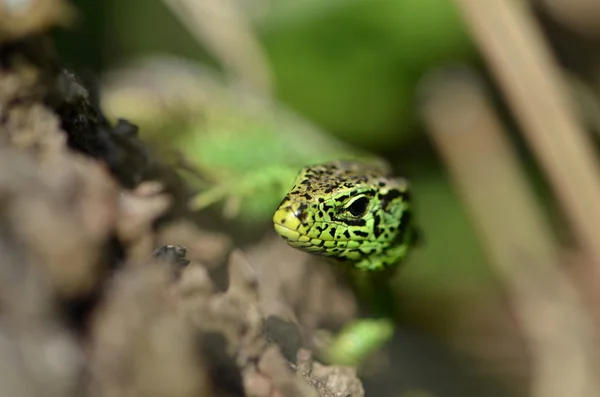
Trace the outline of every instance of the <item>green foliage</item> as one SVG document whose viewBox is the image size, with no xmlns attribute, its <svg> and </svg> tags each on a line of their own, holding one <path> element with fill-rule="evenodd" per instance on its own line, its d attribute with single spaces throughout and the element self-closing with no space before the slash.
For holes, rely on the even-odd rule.
<svg viewBox="0 0 600 397">
<path fill-rule="evenodd" d="M 318 7 L 318 12 L 303 11 L 308 16 L 292 18 L 281 10 L 264 23 L 262 36 L 275 74 L 280 97 L 294 108 L 334 133 L 356 144 L 375 149 L 402 142 L 414 134 L 413 92 L 420 76 L 431 66 L 447 60 L 464 60 L 472 55 L 472 48 L 450 0 L 362 0 L 358 1 L 335 2 L 335 6 L 325 7 L 314 2 L 301 2 L 307 7 Z M 277 23 L 281 18 L 287 23 Z M 301 6 L 295 5 L 296 13 Z"/>
</svg>

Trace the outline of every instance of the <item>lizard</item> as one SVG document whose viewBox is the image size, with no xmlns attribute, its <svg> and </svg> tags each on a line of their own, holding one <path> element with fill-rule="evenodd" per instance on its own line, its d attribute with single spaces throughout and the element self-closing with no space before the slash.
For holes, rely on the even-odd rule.
<svg viewBox="0 0 600 397">
<path fill-rule="evenodd" d="M 395 310 L 393 293 L 389 281 L 410 250 L 418 241 L 418 233 L 413 221 L 410 186 L 407 179 L 391 177 L 387 167 L 350 160 L 324 162 L 306 167 L 300 171 L 292 187 L 278 206 L 273 216 L 274 229 L 291 247 L 332 260 L 343 266 L 347 270 L 364 299 L 371 301 L 374 309 L 375 318 L 358 320 L 348 325 L 327 348 L 325 354 L 326 360 L 334 364 L 357 365 L 370 354 L 385 344 L 393 336 Z"/>
<path fill-rule="evenodd" d="M 310 248 L 287 234 L 288 243 L 305 251 L 324 254 L 335 261 L 345 260 L 348 269 L 363 269 L 362 276 L 351 275 L 353 283 L 365 299 L 378 309 L 378 317 L 371 321 L 362 319 L 348 326 L 327 350 L 328 361 L 335 363 L 357 365 L 369 353 L 389 339 L 394 330 L 392 301 L 393 296 L 387 282 L 407 253 L 413 231 L 411 227 L 410 189 L 406 179 L 391 177 L 388 163 L 377 156 L 354 147 L 332 137 L 278 102 L 247 92 L 242 88 L 226 85 L 212 70 L 181 60 L 166 57 L 142 60 L 107 77 L 103 91 L 104 105 L 110 115 L 133 119 L 140 123 L 144 141 L 154 148 L 169 153 L 173 148 L 189 167 L 174 166 L 197 191 L 189 206 L 196 212 L 222 202 L 224 216 L 244 222 L 257 223 L 270 220 L 282 196 L 289 207 L 299 203 L 303 194 L 310 194 L 316 206 L 332 205 L 332 209 L 342 209 L 344 203 L 335 201 L 351 192 L 361 193 L 350 203 L 346 203 L 349 217 L 367 202 L 365 224 L 360 227 L 361 219 L 345 218 L 354 225 L 339 225 L 339 240 L 321 242 L 322 247 Z M 330 219 L 315 219 L 319 214 L 318 210 L 309 214 L 302 222 L 320 222 L 324 226 Z M 318 164 L 301 170 L 294 188 L 289 189 L 295 177 L 305 164 Z M 275 217 L 284 217 L 286 207 L 280 205 Z M 347 240 L 347 250 L 340 250 L 342 239 Z M 359 246 L 368 254 L 357 256 L 361 250 Z M 297 231 L 308 232 L 304 225 Z M 380 227 L 389 229 L 379 234 Z M 170 162 L 171 158 L 166 154 L 165 161 Z"/>
</svg>

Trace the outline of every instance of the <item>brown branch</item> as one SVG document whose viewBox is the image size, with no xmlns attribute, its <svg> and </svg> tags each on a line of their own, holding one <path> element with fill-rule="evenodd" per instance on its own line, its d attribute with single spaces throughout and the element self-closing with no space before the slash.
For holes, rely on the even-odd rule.
<svg viewBox="0 0 600 397">
<path fill-rule="evenodd" d="M 537 397 L 558 396 L 582 397 L 598 394 L 595 378 L 595 367 L 588 353 L 594 346 L 592 338 L 593 330 L 580 302 L 580 298 L 568 279 L 561 271 L 555 242 L 549 231 L 549 227 L 519 166 L 517 159 L 504 134 L 503 128 L 478 81 L 470 73 L 449 74 L 442 72 L 424 83 L 427 96 L 422 108 L 425 121 L 440 153 L 445 160 L 456 188 L 472 218 L 490 258 L 491 263 L 507 291 L 517 316 L 531 347 L 533 370 L 530 395 Z"/>
<path fill-rule="evenodd" d="M 552 57 L 528 5 L 521 1 L 513 0 L 455 0 L 489 65 L 498 80 L 513 111 L 521 125 L 523 133 L 544 169 L 549 180 L 579 241 L 595 266 L 595 277 L 600 276 L 600 241 L 597 236 L 600 223 L 600 171 L 590 138 L 583 129 L 575 114 L 564 77 Z"/>
</svg>

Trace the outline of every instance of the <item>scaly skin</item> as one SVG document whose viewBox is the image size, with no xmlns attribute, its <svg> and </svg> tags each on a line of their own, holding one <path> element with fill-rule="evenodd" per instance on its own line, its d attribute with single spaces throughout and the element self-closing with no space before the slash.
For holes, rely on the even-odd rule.
<svg viewBox="0 0 600 397">
<path fill-rule="evenodd" d="M 354 161 L 336 161 L 304 168 L 297 177 L 294 185 L 280 204 L 273 217 L 274 229 L 290 246 L 314 254 L 323 256 L 346 265 L 347 270 L 355 271 L 354 280 L 367 299 L 374 301 L 377 311 L 389 319 L 361 320 L 347 327 L 330 347 L 327 355 L 330 361 L 336 364 L 357 365 L 369 354 L 387 342 L 392 335 L 393 327 L 389 318 L 395 314 L 392 291 L 386 283 L 390 275 L 406 256 L 415 241 L 415 230 L 412 223 L 410 192 L 408 181 L 402 178 L 391 178 L 386 169 Z"/>
<path fill-rule="evenodd" d="M 377 168 L 353 161 L 337 161 L 305 168 L 301 171 L 293 187 L 280 204 L 273 217 L 275 230 L 293 247 L 312 253 L 329 257 L 348 263 L 354 268 L 365 271 L 380 271 L 396 265 L 405 257 L 413 239 L 411 220 L 410 195 L 408 181 L 400 178 L 391 178 Z"/>
</svg>

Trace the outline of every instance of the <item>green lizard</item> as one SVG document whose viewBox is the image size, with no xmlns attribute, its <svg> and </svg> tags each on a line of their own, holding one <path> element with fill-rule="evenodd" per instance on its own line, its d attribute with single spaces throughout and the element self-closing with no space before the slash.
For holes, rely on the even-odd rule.
<svg viewBox="0 0 600 397">
<path fill-rule="evenodd" d="M 369 353 L 389 339 L 393 332 L 393 295 L 386 285 L 396 266 L 406 254 L 411 240 L 409 194 L 407 180 L 388 177 L 389 168 L 383 160 L 338 141 L 275 102 L 227 85 L 207 69 L 198 70 L 195 64 L 169 58 L 159 58 L 144 61 L 115 73 L 104 85 L 103 96 L 106 110 L 115 117 L 125 117 L 140 124 L 143 139 L 168 153 L 172 148 L 182 156 L 193 171 L 191 176 L 181 169 L 189 182 L 197 187 L 198 193 L 190 206 L 198 210 L 224 203 L 224 213 L 237 220 L 256 222 L 269 221 L 277 205 L 288 192 L 298 172 L 305 164 L 330 164 L 305 169 L 286 198 L 287 206 L 280 207 L 276 217 L 276 224 L 294 212 L 287 211 L 303 201 L 312 206 L 298 227 L 297 236 L 279 228 L 280 233 L 288 238 L 288 243 L 308 251 L 317 250 L 331 258 L 345 259 L 353 267 L 370 270 L 351 277 L 365 300 L 371 300 L 378 319 L 361 320 L 348 326 L 328 349 L 326 355 L 331 363 L 356 365 Z M 301 234 L 316 238 L 317 228 L 329 225 L 329 232 L 333 231 L 334 223 L 338 223 L 334 241 L 322 240 L 323 247 L 303 246 Z M 338 214 L 349 224 L 342 223 L 326 211 L 320 219 L 319 206 L 347 212 Z M 335 200 L 351 193 L 361 193 L 349 202 Z M 351 159 L 358 162 L 331 162 L 342 158 Z M 321 222 L 312 230 L 305 229 L 312 222 Z M 329 171 L 316 175 L 323 167 L 328 167 Z M 294 218 L 289 218 L 287 226 L 293 227 Z M 306 201 L 306 193 L 314 201 Z M 366 213 L 361 216 L 362 204 Z"/>
<path fill-rule="evenodd" d="M 340 364 L 357 365 L 369 354 L 387 342 L 393 332 L 394 296 L 388 282 L 397 265 L 403 261 L 412 245 L 417 241 L 413 224 L 409 185 L 407 179 L 390 177 L 387 169 L 354 161 L 335 161 L 307 167 L 300 172 L 292 188 L 279 205 L 273 217 L 274 229 L 289 245 L 300 250 L 329 258 L 346 265 L 363 297 L 372 302 L 379 319 L 369 320 L 364 319 L 349 325 L 331 345 L 326 353 L 328 361 Z"/>
<path fill-rule="evenodd" d="M 293 187 L 280 204 L 273 218 L 275 229 L 291 246 L 309 252 L 335 258 L 339 261 L 350 262 L 355 269 L 366 271 L 381 271 L 395 265 L 405 257 L 413 237 L 411 226 L 410 194 L 407 180 L 400 178 L 391 178 L 383 172 L 375 167 L 352 161 L 335 161 L 308 167 L 301 171 Z"/>
</svg>

